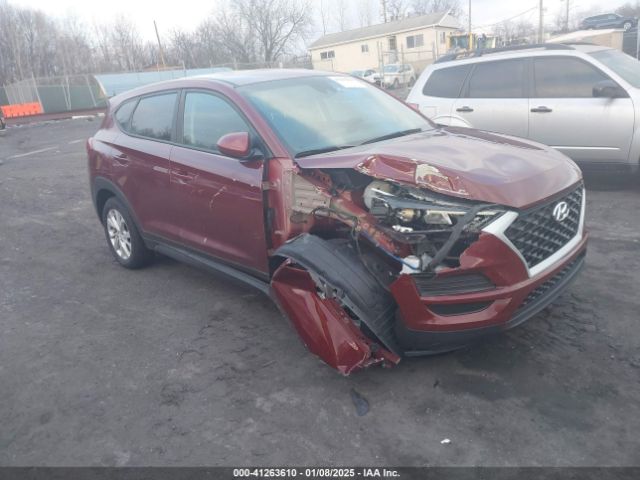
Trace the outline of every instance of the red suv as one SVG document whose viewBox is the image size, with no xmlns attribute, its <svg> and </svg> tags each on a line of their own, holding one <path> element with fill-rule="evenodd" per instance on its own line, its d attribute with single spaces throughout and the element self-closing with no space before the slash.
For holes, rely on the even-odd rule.
<svg viewBox="0 0 640 480">
<path fill-rule="evenodd" d="M 140 268 L 152 259 L 154 251 L 237 278 L 271 295 L 313 353 L 344 374 L 375 364 L 392 365 L 405 355 L 425 355 L 457 349 L 487 335 L 512 328 L 538 313 L 562 292 L 583 266 L 587 239 L 584 229 L 585 195 L 580 170 L 568 158 L 550 148 L 524 140 L 470 129 L 438 127 L 419 113 L 379 89 L 353 77 L 310 71 L 268 70 L 227 73 L 165 82 L 114 97 L 100 130 L 87 141 L 92 198 L 116 260 L 127 268 Z"/>
</svg>

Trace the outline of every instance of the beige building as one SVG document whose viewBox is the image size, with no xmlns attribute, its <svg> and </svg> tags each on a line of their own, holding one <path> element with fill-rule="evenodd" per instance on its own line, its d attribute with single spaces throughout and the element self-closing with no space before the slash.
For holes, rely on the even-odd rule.
<svg viewBox="0 0 640 480">
<path fill-rule="evenodd" d="M 378 69 L 383 65 L 394 63 L 410 64 L 419 72 L 441 55 L 446 53 L 449 35 L 460 28 L 456 19 L 445 12 L 411 17 L 382 24 L 336 33 L 328 34 L 320 38 L 308 47 L 311 55 L 314 69 L 347 73 L 355 70 Z"/>
</svg>

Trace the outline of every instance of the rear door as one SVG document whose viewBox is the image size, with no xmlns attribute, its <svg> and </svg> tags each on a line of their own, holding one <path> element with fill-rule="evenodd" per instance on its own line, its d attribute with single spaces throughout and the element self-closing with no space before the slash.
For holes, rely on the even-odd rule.
<svg viewBox="0 0 640 480">
<path fill-rule="evenodd" d="M 627 162 L 633 132 L 635 115 L 632 100 L 628 98 L 601 98 L 593 97 L 593 88 L 597 82 L 610 79 L 606 74 L 593 65 L 579 58 L 566 56 L 547 56 L 533 58 L 533 82 L 532 97 L 529 102 L 529 110 L 530 138 L 553 147 L 578 161 L 617 162 Z"/>
<path fill-rule="evenodd" d="M 175 138 L 175 120 L 179 94 L 175 91 L 157 93 L 140 98 L 137 104 L 130 102 L 121 107 L 116 114 L 116 119 L 120 113 L 119 126 L 127 133 L 120 133 L 114 142 L 112 154 L 114 167 L 113 179 L 122 190 L 132 207 L 137 218 L 144 232 L 172 238 L 172 220 L 169 213 L 169 160 L 172 147 L 171 143 Z M 134 108 L 132 116 L 125 115 L 128 108 Z"/>
<path fill-rule="evenodd" d="M 243 161 L 220 154 L 216 146 L 218 140 L 227 133 L 248 132 L 256 143 L 260 143 L 256 133 L 241 113 L 226 98 L 210 91 L 190 90 L 184 92 L 178 117 L 178 141 L 181 145 L 174 148 L 171 155 L 170 179 L 171 185 L 171 200 L 175 214 L 177 231 L 182 244 L 190 248 L 232 263 L 251 271 L 268 272 L 262 184 L 264 160 Z"/>
<path fill-rule="evenodd" d="M 526 137 L 528 132 L 527 65 L 525 59 L 510 59 L 476 63 L 464 89 L 463 97 L 454 102 L 452 116 L 475 128 L 522 137 Z"/>
</svg>

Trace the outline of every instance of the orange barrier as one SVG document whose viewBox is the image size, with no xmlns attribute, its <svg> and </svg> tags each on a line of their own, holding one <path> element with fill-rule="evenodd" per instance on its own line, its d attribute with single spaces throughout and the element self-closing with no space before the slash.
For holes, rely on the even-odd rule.
<svg viewBox="0 0 640 480">
<path fill-rule="evenodd" d="M 42 106 L 39 102 L 30 103 L 7 105 L 1 106 L 2 113 L 4 118 L 10 118 L 28 116 L 32 115 L 36 115 L 44 113 Z"/>
</svg>

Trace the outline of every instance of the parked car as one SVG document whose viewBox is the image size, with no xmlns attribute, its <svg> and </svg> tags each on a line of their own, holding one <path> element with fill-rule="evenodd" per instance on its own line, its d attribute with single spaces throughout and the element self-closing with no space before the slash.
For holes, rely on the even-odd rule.
<svg viewBox="0 0 640 480">
<path fill-rule="evenodd" d="M 92 198 L 112 254 L 123 267 L 138 269 L 152 260 L 154 251 L 238 279 L 272 296 L 312 352 L 344 374 L 375 364 L 394 365 L 405 355 L 423 355 L 452 350 L 521 324 L 545 307 L 564 290 L 583 265 L 587 239 L 584 229 L 585 198 L 580 170 L 564 155 L 536 143 L 474 130 L 439 127 L 386 92 L 351 77 L 324 72 L 276 69 L 225 73 L 176 80 L 147 86 L 113 98 L 99 130 L 87 143 Z"/>
<path fill-rule="evenodd" d="M 390 64 L 383 67 L 383 86 L 386 88 L 391 88 L 396 89 L 402 86 L 413 86 L 417 77 L 415 72 L 412 66 L 407 64 Z"/>
<path fill-rule="evenodd" d="M 633 17 L 627 17 L 614 13 L 610 13 L 608 14 L 603 14 L 585 18 L 580 24 L 580 29 L 593 29 L 616 28 L 621 28 L 627 31 L 634 27 L 637 27 L 638 19 Z"/>
<path fill-rule="evenodd" d="M 372 69 L 368 69 L 366 70 L 356 70 L 351 72 L 350 75 L 359 78 L 366 80 L 370 83 L 380 85 L 382 77 L 376 70 Z"/>
<path fill-rule="evenodd" d="M 640 117 L 640 62 L 618 50 L 592 45 L 547 44 L 529 46 L 507 47 L 464 58 L 453 56 L 445 57 L 425 70 L 406 101 L 419 106 L 420 111 L 440 124 L 481 129 L 526 138 L 551 146 L 567 155 L 584 167 L 637 171 L 640 157 L 640 135 L 636 127 L 636 119 Z"/>
</svg>

